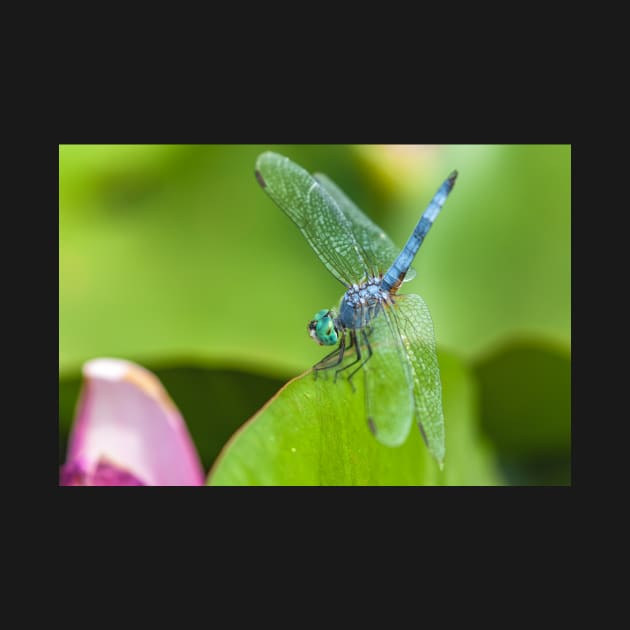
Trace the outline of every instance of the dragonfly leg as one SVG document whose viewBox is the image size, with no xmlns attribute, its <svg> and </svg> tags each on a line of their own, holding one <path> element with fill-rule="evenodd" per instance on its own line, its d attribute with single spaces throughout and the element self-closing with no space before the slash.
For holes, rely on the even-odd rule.
<svg viewBox="0 0 630 630">
<path fill-rule="evenodd" d="M 342 362 L 346 350 L 345 343 L 345 334 L 341 338 L 339 346 L 333 351 L 320 360 L 313 368 L 315 376 L 317 378 L 318 371 L 325 370 L 335 367 Z M 352 345 L 352 343 L 348 347 L 349 349 Z"/>
<path fill-rule="evenodd" d="M 356 337 L 356 330 L 350 330 L 349 333 L 350 339 L 350 343 L 349 347 L 352 347 L 354 344 L 356 348 L 356 356 L 355 360 L 351 362 L 347 365 L 343 367 L 336 370 L 335 375 L 334 381 L 336 382 L 338 375 L 343 371 L 347 369 L 355 364 L 361 360 L 361 351 L 360 346 Z M 351 382 L 353 389 L 354 391 L 354 386 Z"/>
<path fill-rule="evenodd" d="M 348 381 L 351 382 L 351 378 L 363 367 L 372 356 L 373 352 L 368 337 L 368 335 L 364 329 L 361 329 L 361 333 L 365 344 L 367 348 L 368 355 L 361 363 L 348 377 Z"/>
</svg>

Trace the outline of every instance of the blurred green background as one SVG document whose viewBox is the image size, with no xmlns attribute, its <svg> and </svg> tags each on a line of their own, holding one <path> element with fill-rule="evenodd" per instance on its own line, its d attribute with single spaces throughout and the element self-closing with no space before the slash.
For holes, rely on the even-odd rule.
<svg viewBox="0 0 630 630">
<path fill-rule="evenodd" d="M 78 394 L 82 362 L 98 356 L 122 357 L 139 363 L 157 373 L 185 417 L 207 470 L 228 437 L 288 379 L 315 364 L 323 351 L 307 337 L 306 324 L 317 310 L 337 304 L 343 289 L 318 260 L 294 225 L 259 188 L 253 174 L 256 156 L 266 149 L 282 153 L 310 171 L 326 172 L 401 247 L 438 186 L 453 168 L 460 170 L 457 185 L 414 261 L 418 276 L 402 290 L 422 294 L 432 313 L 439 347 L 460 358 L 474 376 L 478 422 L 504 484 L 570 484 L 570 268 L 570 194 L 571 150 L 569 145 L 338 146 L 314 145 L 61 145 L 59 151 L 59 239 L 60 289 L 59 312 L 60 434 L 59 455 L 61 464 Z"/>
</svg>

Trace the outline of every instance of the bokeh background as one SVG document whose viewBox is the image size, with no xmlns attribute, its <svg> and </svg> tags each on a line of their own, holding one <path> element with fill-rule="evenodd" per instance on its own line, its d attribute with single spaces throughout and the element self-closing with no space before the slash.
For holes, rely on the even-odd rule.
<svg viewBox="0 0 630 630">
<path fill-rule="evenodd" d="M 503 484 L 569 484 L 571 480 L 570 435 L 571 284 L 571 149 L 569 145 L 337 146 L 317 145 L 61 145 L 59 149 L 59 318 L 59 459 L 62 464 L 79 390 L 81 363 L 98 356 L 120 357 L 140 363 L 157 374 L 184 415 L 207 471 L 226 440 L 288 380 L 321 359 L 322 350 L 307 337 L 306 324 L 317 310 L 337 305 L 343 289 L 324 268 L 294 225 L 259 188 L 253 175 L 256 156 L 267 149 L 283 153 L 311 172 L 325 172 L 401 247 L 438 186 L 454 167 L 460 172 L 457 184 L 414 262 L 418 277 L 402 289 L 423 295 L 432 313 L 439 347 L 461 359 L 473 375 L 476 389 L 475 412 Z"/>
</svg>

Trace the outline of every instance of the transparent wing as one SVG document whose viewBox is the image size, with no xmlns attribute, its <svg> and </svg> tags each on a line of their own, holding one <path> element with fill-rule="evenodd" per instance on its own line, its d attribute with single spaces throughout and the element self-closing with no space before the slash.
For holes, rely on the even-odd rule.
<svg viewBox="0 0 630 630">
<path fill-rule="evenodd" d="M 396 258 L 400 250 L 380 227 L 370 220 L 345 194 L 329 177 L 321 173 L 315 173 L 314 176 L 328 192 L 351 223 L 353 233 L 373 276 L 387 271 Z M 410 268 L 405 278 L 405 282 L 414 278 L 416 274 L 415 270 Z"/>
<path fill-rule="evenodd" d="M 368 274 L 367 263 L 353 234 L 351 223 L 333 198 L 318 181 L 302 168 L 284 156 L 271 152 L 265 152 L 258 157 L 256 164 L 256 176 L 260 185 L 279 207 L 292 219 L 329 271 L 346 287 L 358 282 Z"/>
<path fill-rule="evenodd" d="M 441 384 L 433 324 L 427 305 L 419 295 L 397 295 L 396 304 L 391 310 L 401 334 L 409 366 L 412 372 L 415 421 L 418 425 L 429 450 L 441 464 L 445 453 L 445 433 L 442 400 Z"/>
<path fill-rule="evenodd" d="M 366 415 L 368 424 L 378 441 L 388 446 L 400 446 L 408 436 L 413 420 L 413 375 L 408 364 L 405 348 L 390 309 L 387 307 L 372 321 L 371 330 L 367 335 L 367 343 L 363 336 L 365 328 L 356 331 L 362 341 L 361 354 L 368 352 L 367 345 L 371 346 L 372 356 L 363 366 L 366 403 Z"/>
</svg>

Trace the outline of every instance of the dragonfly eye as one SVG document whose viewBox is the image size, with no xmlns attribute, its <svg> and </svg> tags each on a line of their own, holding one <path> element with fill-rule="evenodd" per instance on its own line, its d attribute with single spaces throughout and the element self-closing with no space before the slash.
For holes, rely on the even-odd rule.
<svg viewBox="0 0 630 630">
<path fill-rule="evenodd" d="M 339 336 L 334 321 L 334 316 L 333 312 L 327 309 L 321 309 L 308 324 L 308 330 L 310 335 L 315 341 L 321 345 L 333 345 L 337 343 Z"/>
</svg>

